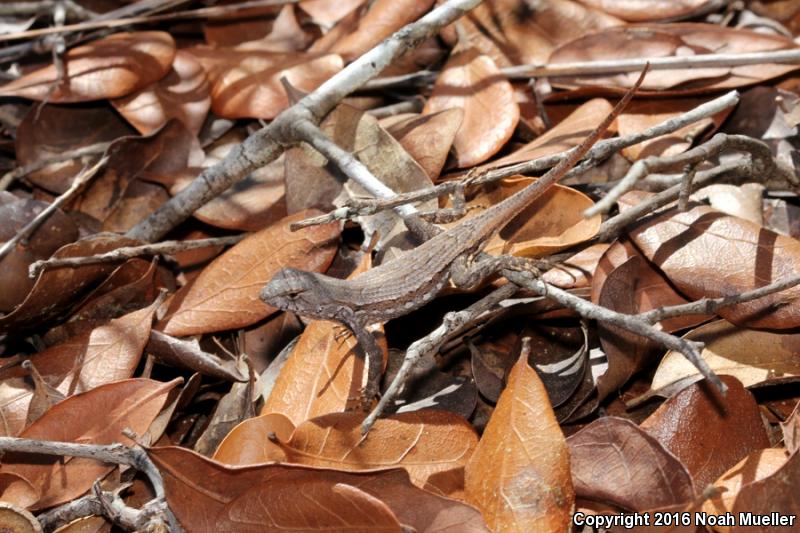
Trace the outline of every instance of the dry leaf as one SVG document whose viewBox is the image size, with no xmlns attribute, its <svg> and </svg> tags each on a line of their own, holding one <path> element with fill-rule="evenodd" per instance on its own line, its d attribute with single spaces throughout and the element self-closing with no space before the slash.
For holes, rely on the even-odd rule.
<svg viewBox="0 0 800 533">
<path fill-rule="evenodd" d="M 770 446 L 757 404 L 750 393 L 734 378 L 727 376 L 720 376 L 729 389 L 723 398 L 705 381 L 691 385 L 669 399 L 640 425 L 644 429 L 683 462 L 692 475 L 697 487 L 701 488 L 713 482 L 723 473 L 750 453 Z"/>
<path fill-rule="evenodd" d="M 597 243 L 586 248 L 560 263 L 560 264 L 544 273 L 542 279 L 552 285 L 564 289 L 582 288 L 591 285 L 593 279 L 593 275 L 601 258 L 608 248 L 610 244 L 602 243 Z"/>
<path fill-rule="evenodd" d="M 548 189 L 522 212 L 511 220 L 502 230 L 488 241 L 484 251 L 493 255 L 508 254 L 517 256 L 534 258 L 546 256 L 590 239 L 596 234 L 602 221 L 600 215 L 585 219 L 580 213 L 594 204 L 587 196 L 571 188 L 556 184 Z M 467 218 L 476 215 L 531 184 L 537 179 L 517 175 L 500 181 L 497 185 L 467 203 L 468 213 Z"/>
<path fill-rule="evenodd" d="M 272 119 L 289 105 L 289 99 L 280 80 L 284 76 L 292 86 L 304 92 L 312 91 L 342 68 L 343 62 L 340 56 L 333 54 L 315 54 L 248 51 L 225 48 L 194 47 L 186 50 L 203 64 L 211 82 L 212 110 L 216 115 L 227 118 L 253 118 Z"/>
<path fill-rule="evenodd" d="M 23 508 L 8 502 L 0 502 L 0 521 L 4 532 L 13 533 L 42 533 L 43 530 L 39 521 L 30 513 Z"/>
<path fill-rule="evenodd" d="M 714 483 L 714 487 L 722 490 L 721 494 L 706 501 L 703 505 L 703 511 L 710 514 L 721 515 L 732 511 L 737 497 L 741 489 L 748 484 L 759 481 L 772 475 L 786 463 L 788 456 L 785 449 L 767 448 L 750 454 L 725 473 Z M 728 533 L 731 529 L 726 526 L 717 526 L 713 529 L 722 533 Z"/>
<path fill-rule="evenodd" d="M 59 80 L 56 67 L 51 65 L 29 73 L 20 78 L 0 87 L 0 95 L 17 96 L 54 103 L 82 102 L 126 96 L 159 80 L 167 74 L 175 56 L 175 42 L 169 33 L 155 31 L 119 33 L 70 49 L 63 55 L 64 71 L 68 74 L 64 80 Z"/>
<path fill-rule="evenodd" d="M 385 39 L 405 25 L 416 20 L 430 9 L 435 0 L 376 0 L 371 2 L 368 10 L 358 22 L 358 28 L 351 32 L 335 43 L 331 50 L 339 54 L 348 61 L 352 61 Z"/>
<path fill-rule="evenodd" d="M 671 209 L 632 228 L 629 234 L 642 253 L 659 268 L 680 291 L 691 299 L 714 298 L 738 294 L 797 274 L 797 266 L 800 262 L 800 242 L 792 238 L 777 234 L 748 221 L 721 213 L 701 204 L 683 212 Z M 792 328 L 800 325 L 798 310 L 800 287 L 794 287 L 759 299 L 722 308 L 717 311 L 720 316 L 739 326 L 780 329 Z M 637 203 L 647 198 L 649 194 L 634 191 L 621 198 L 621 204 Z"/>
<path fill-rule="evenodd" d="M 476 446 L 478 438 L 471 426 L 461 417 L 446 411 L 422 410 L 409 413 L 396 414 L 376 420 L 366 439 L 361 435 L 361 425 L 365 415 L 357 413 L 333 413 L 315 418 L 298 425 L 284 449 L 288 462 L 351 471 L 360 471 L 381 468 L 400 467 L 407 470 L 414 484 L 431 492 L 454 497 L 461 497 L 464 486 L 464 467 Z"/>
<path fill-rule="evenodd" d="M 184 527 L 191 531 L 233 531 L 245 533 L 280 532 L 289 528 L 301 531 L 349 531 L 369 533 L 377 531 L 400 531 L 398 520 L 420 532 L 454 532 L 475 533 L 488 531 L 476 510 L 462 503 L 422 491 L 411 484 L 406 473 L 398 469 L 366 473 L 350 473 L 292 465 L 264 464 L 235 468 L 230 468 L 182 448 L 153 448 L 148 452 L 164 477 L 168 503 Z M 344 492 L 335 490 L 344 485 L 360 492 Z"/>
<path fill-rule="evenodd" d="M 798 402 L 794 409 L 785 422 L 781 422 L 781 428 L 783 435 L 785 444 L 790 453 L 793 453 L 800 449 L 800 402 Z"/>
<path fill-rule="evenodd" d="M 746 387 L 772 380 L 800 376 L 800 334 L 785 334 L 739 328 L 723 319 L 698 327 L 687 334 L 685 338 L 704 343 L 704 348 L 701 355 L 715 373 L 734 376 Z M 689 376 L 698 375 L 696 368 L 682 355 L 673 351 L 669 351 L 659 365 L 651 385 L 651 389 L 659 389 Z"/>
<path fill-rule="evenodd" d="M 120 432 L 127 427 L 140 436 L 144 433 L 164 405 L 170 390 L 178 384 L 180 380 L 163 383 L 146 379 L 131 379 L 111 383 L 71 397 L 56 405 L 19 435 L 23 438 L 75 442 L 86 444 L 109 444 L 115 442 L 131 445 L 131 441 Z M 21 453 L 5 453 L 0 473 L 12 473 L 23 477 L 41 492 L 38 501 L 29 507 L 33 509 L 46 508 L 71 500 L 87 491 L 97 479 L 111 471 L 115 466 L 88 459 L 37 455 Z M 9 501 L 4 493 L 3 499 Z"/>
<path fill-rule="evenodd" d="M 173 117 L 182 121 L 193 134 L 198 135 L 211 105 L 210 88 L 206 74 L 200 63 L 189 53 L 178 50 L 169 73 L 159 81 L 125 97 L 111 100 L 112 105 L 143 135 L 150 135 L 159 129 Z"/>
<path fill-rule="evenodd" d="M 263 303 L 259 297 L 260 290 L 281 268 L 290 267 L 319 272 L 324 271 L 333 259 L 338 243 L 339 225 L 335 223 L 311 227 L 295 232 L 288 230 L 291 223 L 319 214 L 314 210 L 299 213 L 284 219 L 272 226 L 249 236 L 223 254 L 208 266 L 193 283 L 182 288 L 171 301 L 167 316 L 159 326 L 167 335 L 182 336 L 237 328 L 252 324 L 274 313 L 275 309 Z"/>
<path fill-rule="evenodd" d="M 516 127 L 520 114 L 512 86 L 500 72 L 492 59 L 471 48 L 457 49 L 451 55 L 438 77 L 432 93 L 425 106 L 424 113 L 430 114 L 453 108 L 461 108 L 464 112 L 463 120 L 456 134 L 453 144 L 459 168 L 471 167 L 484 161 L 499 151 L 511 137 Z"/>
<path fill-rule="evenodd" d="M 481 510 L 490 528 L 496 531 L 546 531 L 559 532 L 569 530 L 574 506 L 574 493 L 570 476 L 569 451 L 563 435 L 550 405 L 547 393 L 535 371 L 529 367 L 524 358 L 520 358 L 509 375 L 506 388 L 500 398 L 475 452 L 466 467 L 466 499 Z"/>
<path fill-rule="evenodd" d="M 622 19 L 631 22 L 641 22 L 680 18 L 687 18 L 707 6 L 711 0 L 628 0 L 624 1 L 616 0 L 580 0 L 585 4 Z"/>
<path fill-rule="evenodd" d="M 289 441 L 295 428 L 294 424 L 288 418 L 281 414 L 271 413 L 248 419 L 242 422 L 232 429 L 219 445 L 212 459 L 233 466 L 240 466 L 273 461 L 278 462 L 286 462 L 286 455 L 281 446 L 273 442 L 273 436 L 281 441 Z"/>
<path fill-rule="evenodd" d="M 757 530 L 766 533 L 777 533 L 798 528 L 797 518 L 800 514 L 800 494 L 797 490 L 797 481 L 800 477 L 800 453 L 794 452 L 782 467 L 769 477 L 747 484 L 740 490 L 733 506 L 733 514 L 741 519 L 731 529 L 731 533 L 741 533 L 753 531 L 752 527 L 744 524 L 741 520 L 742 515 L 748 515 L 760 520 L 751 524 L 762 526 Z"/>
<path fill-rule="evenodd" d="M 382 120 L 380 124 L 390 134 L 397 139 L 410 156 L 414 158 L 426 172 L 431 180 L 435 181 L 439 176 L 444 165 L 457 132 L 461 125 L 464 113 L 460 108 L 453 108 L 427 115 L 413 115 L 405 117 L 388 117 Z"/>
<path fill-rule="evenodd" d="M 603 504 L 612 504 L 626 511 L 645 511 L 693 501 L 695 494 L 692 478 L 685 466 L 653 437 L 627 419 L 608 416 L 596 420 L 566 440 L 570 447 L 573 484 L 577 497 Z"/>
</svg>

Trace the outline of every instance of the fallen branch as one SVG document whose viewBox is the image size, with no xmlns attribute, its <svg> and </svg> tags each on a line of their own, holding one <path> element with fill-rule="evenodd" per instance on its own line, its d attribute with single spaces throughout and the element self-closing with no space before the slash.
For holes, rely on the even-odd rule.
<svg viewBox="0 0 800 533">
<path fill-rule="evenodd" d="M 21 178 L 31 173 L 44 168 L 52 164 L 65 162 L 90 155 L 99 155 L 105 153 L 111 142 L 104 142 L 95 144 L 64 152 L 57 156 L 41 159 L 29 164 L 18 167 L 4 174 L 0 179 L 0 191 L 5 190 L 16 180 Z"/>
<path fill-rule="evenodd" d="M 29 277 L 36 278 L 43 270 L 60 267 L 78 267 L 92 264 L 116 262 L 147 255 L 172 254 L 183 251 L 207 247 L 232 245 L 241 241 L 248 234 L 212 238 L 177 241 L 167 241 L 137 246 L 121 247 L 105 253 L 92 256 L 85 256 L 62 258 L 54 258 L 36 261 L 29 266 Z"/>
</svg>

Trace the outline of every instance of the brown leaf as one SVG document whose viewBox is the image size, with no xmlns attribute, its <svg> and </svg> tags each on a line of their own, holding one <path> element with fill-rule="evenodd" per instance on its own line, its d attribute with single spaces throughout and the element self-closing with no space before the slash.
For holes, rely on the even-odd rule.
<svg viewBox="0 0 800 533">
<path fill-rule="evenodd" d="M 86 104 L 78 107 L 62 105 L 42 104 L 33 111 L 28 113 L 18 127 L 15 142 L 15 151 L 19 165 L 31 165 L 47 159 L 58 157 L 62 153 L 101 142 L 110 142 L 120 138 L 135 135 L 136 131 L 132 128 L 105 102 Z M 26 175 L 26 179 L 38 186 L 58 194 L 65 192 L 74 178 L 85 165 L 86 158 L 55 163 Z"/>
<path fill-rule="evenodd" d="M 111 100 L 112 105 L 143 135 L 150 135 L 159 129 L 172 118 L 180 119 L 193 134 L 198 134 L 202 126 L 211 104 L 209 83 L 205 71 L 199 62 L 189 53 L 182 51 L 177 51 L 170 73 L 157 82 L 125 97 Z"/>
<path fill-rule="evenodd" d="M 371 531 L 397 530 L 396 522 L 389 522 L 385 506 L 375 504 L 377 497 L 389 506 L 400 522 L 420 532 L 462 532 L 469 533 L 488 532 L 477 511 L 468 505 L 423 491 L 411 484 L 406 473 L 398 469 L 364 473 L 351 473 L 293 465 L 263 464 L 232 469 L 182 448 L 151 448 L 150 455 L 164 476 L 168 502 L 183 526 L 192 531 L 201 531 L 209 527 L 223 531 L 228 530 L 240 532 L 284 531 L 288 526 L 304 531 L 332 530 Z M 374 497 L 363 502 L 341 499 L 332 489 L 339 484 L 357 488 Z M 243 520 L 250 520 L 251 527 L 244 528 Z"/>
<path fill-rule="evenodd" d="M 150 328 L 153 315 L 160 302 L 155 302 L 150 306 L 128 314 L 49 348 L 37 354 L 33 360 L 37 369 L 51 386 L 66 396 L 70 396 L 93 389 L 101 385 L 131 377 L 139 362 L 150 335 Z"/>
<path fill-rule="evenodd" d="M 574 505 L 574 493 L 570 477 L 569 452 L 563 435 L 550 405 L 546 390 L 534 370 L 530 368 L 524 358 L 520 358 L 509 375 L 507 385 L 501 396 L 479 443 L 466 468 L 466 500 L 480 509 L 490 528 L 505 531 L 564 531 L 569 529 Z"/>
<path fill-rule="evenodd" d="M 788 456 L 785 449 L 768 448 L 753 452 L 743 459 L 720 477 L 714 484 L 715 488 L 721 489 L 723 493 L 706 501 L 703 505 L 703 511 L 710 514 L 721 515 L 732 511 L 737 497 L 743 487 L 771 476 L 787 462 Z M 726 533 L 730 530 L 730 528 L 717 526 L 715 530 Z"/>
<path fill-rule="evenodd" d="M 312 36 L 305 32 L 296 18 L 294 6 L 289 4 L 282 7 L 278 15 L 273 22 L 270 33 L 257 39 L 242 41 L 236 46 L 236 50 L 246 50 L 280 52 L 299 52 L 307 48 Z"/>
<path fill-rule="evenodd" d="M 202 63 L 211 81 L 212 110 L 218 115 L 227 118 L 253 118 L 272 119 L 290 104 L 280 78 L 285 76 L 293 87 L 305 92 L 312 91 L 342 68 L 343 62 L 340 56 L 333 54 L 317 54 L 260 52 L 222 48 L 195 47 L 185 50 Z"/>
<path fill-rule="evenodd" d="M 77 298 L 115 268 L 114 264 L 96 264 L 74 268 L 70 267 L 49 269 L 40 274 L 30 292 L 22 303 L 10 313 L 0 317 L 0 332 L 7 332 L 14 328 L 19 329 L 37 326 L 59 315 L 79 302 Z M 96 234 L 60 248 L 51 257 L 74 257 L 100 254 L 122 246 L 142 244 L 137 241 L 113 234 Z"/>
<path fill-rule="evenodd" d="M 435 181 L 439 176 L 447 158 L 450 149 L 463 119 L 463 111 L 459 108 L 452 108 L 428 115 L 413 115 L 405 117 L 388 117 L 382 120 L 381 124 L 423 168 L 431 180 Z"/>
<path fill-rule="evenodd" d="M 744 329 L 733 325 L 723 319 L 699 327 L 688 333 L 685 338 L 704 343 L 701 355 L 716 374 L 726 374 L 737 378 L 746 388 L 767 381 L 800 376 L 800 334 L 786 334 Z M 697 369 L 680 354 L 670 350 L 662 360 L 653 378 L 651 389 L 659 389 L 682 379 L 698 374 Z"/>
<path fill-rule="evenodd" d="M 704 54 L 741 54 L 795 48 L 795 44 L 787 37 L 709 24 L 681 23 L 614 27 L 580 37 L 555 49 L 547 62 L 554 64 L 577 61 L 618 60 L 630 58 L 684 56 Z M 682 95 L 747 85 L 779 76 L 796 69 L 797 65 L 763 63 L 756 65 L 656 70 L 648 74 L 642 85 L 643 91 L 658 91 L 660 96 L 675 94 Z M 620 92 L 630 87 L 638 77 L 638 72 L 608 76 L 594 76 L 590 78 L 558 77 L 557 85 L 570 87 L 598 86 Z"/>
<path fill-rule="evenodd" d="M 268 462 L 286 462 L 286 455 L 281 446 L 273 442 L 273 436 L 281 441 L 289 441 L 295 428 L 291 420 L 281 414 L 271 413 L 248 419 L 242 422 L 232 429 L 219 445 L 212 459 L 231 466 L 240 466 Z"/>
<path fill-rule="evenodd" d="M 601 258 L 610 245 L 604 243 L 597 243 L 586 248 L 560 263 L 557 267 L 552 268 L 543 274 L 542 279 L 550 284 L 563 289 L 572 289 L 585 287 L 591 285 L 593 279 L 593 275 Z"/>
<path fill-rule="evenodd" d="M 464 116 L 453 143 L 459 168 L 474 166 L 486 160 L 500 150 L 511 137 L 516 127 L 520 114 L 512 86 L 489 57 L 472 48 L 457 49 L 451 55 L 438 77 L 432 93 L 425 106 L 423 114 L 430 114 L 453 108 L 463 108 Z M 487 109 L 492 111 L 491 120 L 487 120 Z"/>
<path fill-rule="evenodd" d="M 357 29 L 345 36 L 334 45 L 331 51 L 339 54 L 348 61 L 352 61 L 407 24 L 416 20 L 430 9 L 435 0 L 376 0 L 370 4 L 369 11 L 360 19 Z"/>
<path fill-rule="evenodd" d="M 290 267 L 319 272 L 324 271 L 332 261 L 338 243 L 339 227 L 337 223 L 311 227 L 295 232 L 289 230 L 289 224 L 320 213 L 316 211 L 306 211 L 286 218 L 272 226 L 249 236 L 212 262 L 193 283 L 182 288 L 171 301 L 167 317 L 160 324 L 160 329 L 169 335 L 182 336 L 236 328 L 252 324 L 274 313 L 275 309 L 263 303 L 259 297 L 260 290 L 281 268 Z"/>
<path fill-rule="evenodd" d="M 576 146 L 600 124 L 610 112 L 613 106 L 606 100 L 598 98 L 590 100 L 582 105 L 555 126 L 537 138 L 506 156 L 484 165 L 481 169 L 511 165 L 566 151 Z M 614 133 L 613 124 L 607 132 Z"/>
<path fill-rule="evenodd" d="M 641 424 L 642 428 L 655 438 L 685 464 L 699 489 L 713 482 L 723 473 L 751 452 L 766 448 L 770 445 L 758 408 L 751 394 L 734 377 L 720 376 L 729 389 L 723 398 L 705 381 L 691 385 L 669 399 Z"/>
<path fill-rule="evenodd" d="M 64 80 L 59 80 L 56 65 L 50 65 L 25 75 L 0 88 L 0 94 L 7 96 L 16 96 L 56 103 L 80 102 L 121 97 L 143 88 L 159 80 L 167 74 L 175 56 L 175 42 L 168 33 L 153 31 L 128 33 L 118 33 L 69 50 L 63 56 L 64 70 L 67 74 Z"/>
<path fill-rule="evenodd" d="M 748 221 L 723 214 L 706 206 L 698 205 L 682 213 L 672 209 L 648 220 L 630 230 L 629 234 L 642 253 L 659 268 L 680 291 L 692 299 L 713 298 L 738 294 L 797 274 L 797 266 L 800 262 L 800 241 L 777 234 Z M 794 287 L 759 299 L 722 308 L 717 311 L 720 316 L 739 326 L 781 329 L 799 326 L 800 287 Z M 636 203 L 647 198 L 647 193 L 631 192 L 621 199 L 624 204 Z"/>
<path fill-rule="evenodd" d="M 471 426 L 459 416 L 445 411 L 433 410 L 423 410 L 410 413 L 394 414 L 376 421 L 366 439 L 362 438 L 360 426 L 365 416 L 359 413 L 333 413 L 315 418 L 298 425 L 284 449 L 288 462 L 351 471 L 360 471 L 378 468 L 401 467 L 407 470 L 414 484 L 435 493 L 456 497 L 461 496 L 464 486 L 464 467 L 476 446 L 478 438 Z"/>
<path fill-rule="evenodd" d="M 757 530 L 766 533 L 788 531 L 787 525 L 792 529 L 796 529 L 798 525 L 797 518 L 800 514 L 800 498 L 797 489 L 797 481 L 800 477 L 800 453 L 795 452 L 782 467 L 769 477 L 747 484 L 740 490 L 733 507 L 733 514 L 741 519 L 731 529 L 731 533 L 742 533 L 754 530 L 741 520 L 742 515 L 750 516 L 761 521 L 751 523 L 762 526 Z"/>
<path fill-rule="evenodd" d="M 42 224 L 25 239 L 12 248 L 6 256 L 0 259 L 0 298 L 0 312 L 8 312 L 22 302 L 33 286 L 34 282 L 28 275 L 28 268 L 32 261 L 46 259 L 60 247 L 78 239 L 78 228 L 74 221 L 58 208 Z M 0 242 L 4 242 L 14 237 L 25 226 L 51 204 L 37 200 L 20 198 L 0 205 Z"/>
<path fill-rule="evenodd" d="M 633 100 L 617 118 L 618 132 L 621 137 L 641 132 L 664 121 L 680 115 L 706 102 L 709 98 L 673 98 L 675 99 L 643 100 Z M 727 109 L 713 116 L 695 122 L 671 133 L 654 138 L 623 149 L 621 153 L 627 158 L 632 161 L 650 156 L 669 156 L 682 153 L 692 146 L 692 140 L 699 138 L 702 133 L 710 134 L 718 128 L 731 112 L 732 108 Z"/>
<path fill-rule="evenodd" d="M 305 468 L 270 464 L 232 469 L 182 448 L 152 448 L 149 453 L 164 478 L 168 504 L 182 525 L 189 531 L 226 530 L 246 533 L 284 531 L 288 528 L 300 531 L 343 530 L 358 532 L 384 531 L 401 532 L 400 524 L 391 510 L 377 498 L 355 488 L 353 482 L 360 480 L 357 475 Z"/>
<path fill-rule="evenodd" d="M 163 383 L 145 379 L 130 379 L 107 384 L 67 399 L 53 407 L 21 434 L 22 438 L 76 442 L 87 444 L 107 444 L 118 442 L 131 445 L 131 441 L 120 432 L 127 427 L 137 434 L 143 434 L 164 404 L 168 393 L 180 380 Z M 112 470 L 115 466 L 87 459 L 55 457 L 20 453 L 5 453 L 0 472 L 20 475 L 41 491 L 39 500 L 30 507 L 36 509 L 50 507 L 73 499 L 88 490 L 94 482 Z"/>
<path fill-rule="evenodd" d="M 554 0 L 533 4 L 526 0 L 487 0 L 466 15 L 473 24 L 474 30 L 469 34 L 471 42 L 475 33 L 484 34 L 490 37 L 513 64 L 537 64 L 546 63 L 550 53 L 554 47 L 587 34 L 612 26 L 619 25 L 622 21 L 601 11 L 593 9 L 573 0 Z"/>
<path fill-rule="evenodd" d="M 286 215 L 284 175 L 284 157 L 277 160 L 253 172 L 204 205 L 193 213 L 194 217 L 203 222 L 221 228 L 248 231 L 258 231 L 278 221 Z M 171 194 L 176 194 L 189 185 L 199 174 L 202 169 L 187 169 L 187 171 L 177 176 L 170 190 Z"/>
<path fill-rule="evenodd" d="M 609 416 L 598 419 L 567 439 L 570 449 L 573 485 L 577 497 L 605 504 L 611 504 L 628 511 L 645 511 L 690 502 L 694 497 L 694 489 L 691 476 L 684 465 L 654 438 L 631 422 L 625 419 Z"/>
<path fill-rule="evenodd" d="M 546 191 L 522 212 L 511 220 L 503 229 L 489 240 L 484 251 L 493 255 L 506 254 L 533 258 L 547 256 L 590 239 L 594 236 L 600 227 L 601 217 L 597 215 L 586 220 L 580 213 L 594 204 L 587 196 L 571 188 L 556 184 Z M 510 178 L 502 180 L 494 187 L 480 194 L 467 203 L 468 213 L 467 218 L 476 215 L 526 187 L 537 179 L 516 175 Z"/>
</svg>

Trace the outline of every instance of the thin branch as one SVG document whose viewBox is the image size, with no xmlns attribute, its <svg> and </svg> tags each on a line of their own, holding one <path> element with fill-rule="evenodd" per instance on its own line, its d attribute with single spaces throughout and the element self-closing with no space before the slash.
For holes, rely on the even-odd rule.
<svg viewBox="0 0 800 533">
<path fill-rule="evenodd" d="M 761 287 L 737 294 L 715 298 L 704 298 L 685 304 L 658 308 L 636 315 L 640 319 L 653 324 L 662 320 L 673 317 L 697 314 L 714 314 L 717 310 L 732 305 L 752 301 L 797 286 L 800 282 L 800 275 L 794 275 Z"/>
<path fill-rule="evenodd" d="M 285 149 L 297 143 L 296 127 L 307 119 L 316 125 L 346 96 L 362 86 L 398 58 L 480 3 L 480 0 L 450 0 L 432 10 L 417 21 L 404 27 L 350 64 L 296 104 L 285 110 L 268 125 L 250 136 L 241 144 L 236 147 L 219 163 L 205 170 L 186 188 L 172 198 L 151 215 L 129 231 L 126 236 L 149 242 L 155 241 L 191 215 L 204 204 L 250 173 L 276 159 Z"/>
<path fill-rule="evenodd" d="M 39 273 L 46 269 L 61 267 L 78 267 L 86 265 L 121 261 L 146 255 L 171 254 L 183 251 L 207 247 L 232 245 L 241 241 L 247 234 L 230 236 L 212 238 L 177 241 L 165 241 L 158 243 L 148 244 L 137 246 L 121 247 L 105 253 L 92 256 L 84 256 L 64 258 L 54 258 L 36 261 L 29 266 L 29 276 L 34 279 Z"/>
<path fill-rule="evenodd" d="M 700 105 L 678 116 L 664 121 L 643 131 L 626 136 L 599 141 L 589 152 L 584 161 L 566 175 L 565 179 L 582 174 L 589 168 L 595 166 L 617 151 L 663 135 L 671 133 L 698 121 L 712 116 L 738 103 L 739 95 L 736 91 L 732 91 L 715 99 Z M 452 193 L 465 184 L 458 181 L 449 181 L 430 188 L 396 195 L 390 198 L 381 198 L 366 200 L 352 200 L 346 205 L 326 214 L 304 220 L 292 225 L 293 230 L 313 225 L 324 224 L 338 220 L 345 220 L 369 215 L 404 204 L 423 201 Z M 570 154 L 570 150 L 556 154 L 508 166 L 486 170 L 474 176 L 468 176 L 469 184 L 480 185 L 489 183 L 518 174 L 528 174 L 540 172 L 553 167 Z"/>
<path fill-rule="evenodd" d="M 81 189 L 107 162 L 108 158 L 104 157 L 96 163 L 91 168 L 86 169 L 76 176 L 68 189 L 44 209 L 32 220 L 28 223 L 13 237 L 0 246 L 0 259 L 6 256 L 18 243 L 27 238 L 43 223 L 62 205 L 74 197 Z"/>
<path fill-rule="evenodd" d="M 742 135 L 730 135 L 722 133 L 718 133 L 707 142 L 680 154 L 664 157 L 652 156 L 636 161 L 619 183 L 615 186 L 601 199 L 583 213 L 585 218 L 590 218 L 595 215 L 608 212 L 623 194 L 633 189 L 638 181 L 652 173 L 690 165 L 696 165 L 713 157 L 728 149 L 746 152 L 752 154 L 752 164 L 756 166 L 759 172 L 767 176 L 772 176 L 797 186 L 797 179 L 792 172 L 775 163 L 770 149 L 764 142 Z"/>
<path fill-rule="evenodd" d="M 642 202 L 628 208 L 603 222 L 600 227 L 596 239 L 601 242 L 607 242 L 617 237 L 625 227 L 634 222 L 644 215 L 655 211 L 677 200 L 684 185 L 679 183 L 654 195 Z M 742 177 L 757 176 L 751 159 L 743 159 L 738 161 L 725 163 L 711 169 L 697 172 L 692 182 L 692 188 L 695 190 L 709 184 L 718 182 L 724 179 L 733 179 Z"/>
<path fill-rule="evenodd" d="M 56 156 L 38 160 L 30 164 L 15 168 L 3 175 L 0 179 L 0 191 L 5 190 L 16 180 L 36 171 L 40 170 L 52 164 L 60 163 L 90 155 L 99 155 L 105 153 L 111 142 L 104 142 L 95 144 L 64 152 Z"/>
<path fill-rule="evenodd" d="M 648 62 L 653 70 L 686 69 L 695 69 L 713 67 L 730 67 L 750 65 L 760 65 L 765 63 L 794 64 L 800 63 L 800 50 L 794 48 L 790 49 L 734 54 L 701 54 L 685 56 L 655 57 L 646 57 L 600 61 L 572 62 L 531 65 L 521 65 L 501 68 L 500 73 L 511 79 L 548 78 L 559 77 L 585 77 L 603 75 L 610 75 L 629 72 L 640 72 Z M 420 71 L 412 74 L 381 78 L 367 84 L 363 89 L 372 90 L 381 89 L 401 85 L 429 85 L 436 79 L 439 73 L 435 71 Z"/>
</svg>

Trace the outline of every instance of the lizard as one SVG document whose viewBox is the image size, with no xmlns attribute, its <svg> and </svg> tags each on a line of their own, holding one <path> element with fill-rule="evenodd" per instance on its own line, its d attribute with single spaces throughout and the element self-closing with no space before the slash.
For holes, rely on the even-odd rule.
<svg viewBox="0 0 800 533">
<path fill-rule="evenodd" d="M 368 358 L 369 370 L 363 399 L 368 403 L 377 396 L 382 363 L 382 352 L 367 326 L 403 316 L 430 302 L 451 280 L 458 288 L 471 287 L 508 266 L 509 257 L 487 255 L 478 261 L 473 261 L 490 238 L 558 181 L 581 160 L 624 108 L 643 81 L 647 67 L 638 80 L 626 93 L 609 114 L 583 141 L 555 166 L 536 181 L 493 206 L 445 231 L 440 231 L 418 246 L 391 260 L 348 280 L 337 279 L 322 274 L 287 268 L 278 271 L 260 293 L 260 299 L 273 307 L 312 318 L 334 320 L 344 324 L 352 331 Z"/>
</svg>

